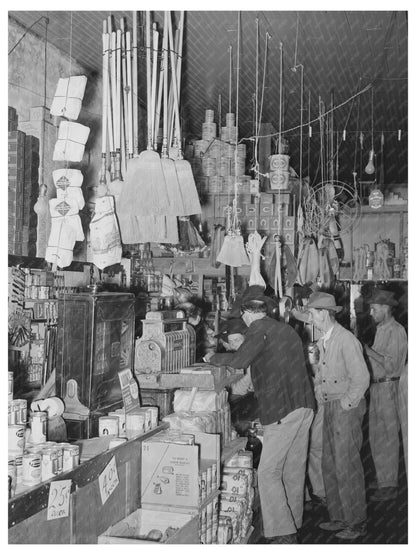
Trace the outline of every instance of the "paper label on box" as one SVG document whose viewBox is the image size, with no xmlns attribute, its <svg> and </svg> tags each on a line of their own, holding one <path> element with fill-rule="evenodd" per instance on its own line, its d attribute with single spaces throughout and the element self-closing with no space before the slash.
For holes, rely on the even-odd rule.
<svg viewBox="0 0 416 555">
<path fill-rule="evenodd" d="M 132 372 L 130 368 L 127 368 L 123 370 L 118 372 L 122 394 L 125 410 L 126 413 L 137 407 L 140 407 L 139 391 L 137 383 L 133 376 Z"/>
<path fill-rule="evenodd" d="M 47 512 L 47 520 L 57 519 L 67 517 L 69 514 L 69 504 L 71 485 L 71 480 L 51 481 L 49 492 Z"/>
<path fill-rule="evenodd" d="M 198 477 L 199 467 L 198 463 L 199 451 L 197 446 L 184 445 L 169 443 L 144 442 L 142 446 L 142 501 L 148 503 L 156 503 L 160 504 L 190 507 L 197 507 L 199 498 Z"/>
<path fill-rule="evenodd" d="M 99 477 L 99 485 L 102 504 L 104 504 L 113 492 L 118 485 L 119 481 L 115 459 L 114 455 Z"/>
</svg>

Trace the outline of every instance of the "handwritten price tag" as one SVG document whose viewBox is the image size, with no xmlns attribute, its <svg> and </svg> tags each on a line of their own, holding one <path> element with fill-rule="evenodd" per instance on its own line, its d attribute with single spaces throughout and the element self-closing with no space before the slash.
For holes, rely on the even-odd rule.
<svg viewBox="0 0 416 555">
<path fill-rule="evenodd" d="M 71 485 L 71 480 L 63 480 L 51 482 L 49 493 L 47 513 L 47 520 L 50 520 L 67 517 L 69 514 L 69 504 Z"/>
<path fill-rule="evenodd" d="M 113 492 L 118 485 L 119 481 L 115 459 L 114 455 L 99 477 L 99 483 L 101 499 L 103 505 Z"/>
</svg>

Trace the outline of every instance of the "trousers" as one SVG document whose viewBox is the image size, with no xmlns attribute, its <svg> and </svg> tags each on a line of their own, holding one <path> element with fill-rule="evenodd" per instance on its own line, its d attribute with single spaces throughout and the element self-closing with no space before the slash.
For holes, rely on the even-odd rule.
<svg viewBox="0 0 416 555">
<path fill-rule="evenodd" d="M 308 475 L 313 495 L 321 498 L 325 498 L 325 491 L 322 468 L 323 440 L 323 425 L 324 405 L 320 403 L 314 416 L 310 430 L 310 436 L 308 458 Z"/>
<path fill-rule="evenodd" d="M 264 426 L 263 445 L 258 471 L 258 479 L 260 502 L 263 520 L 264 536 L 269 537 L 293 534 L 302 526 L 303 508 L 303 500 L 309 430 L 313 417 L 313 410 L 309 408 L 299 408 L 290 413 L 279 422 Z"/>
<path fill-rule="evenodd" d="M 403 445 L 406 473 L 408 472 L 407 468 L 408 458 L 408 368 L 407 363 L 400 376 L 398 392 L 399 408 L 399 414 Z"/>
<path fill-rule="evenodd" d="M 369 422 L 369 436 L 370 446 L 376 473 L 378 487 L 397 487 L 398 483 L 399 455 L 399 432 L 400 426 L 398 393 L 399 385 L 399 381 L 371 384 L 370 391 Z"/>
<path fill-rule="evenodd" d="M 329 516 L 330 520 L 342 521 L 351 527 L 361 523 L 366 520 L 366 508 L 364 472 L 360 456 L 363 436 L 362 431 L 362 423 L 366 408 L 365 400 L 361 399 L 357 407 L 347 410 L 342 408 L 339 399 L 324 403 L 323 447 L 323 475 Z"/>
</svg>

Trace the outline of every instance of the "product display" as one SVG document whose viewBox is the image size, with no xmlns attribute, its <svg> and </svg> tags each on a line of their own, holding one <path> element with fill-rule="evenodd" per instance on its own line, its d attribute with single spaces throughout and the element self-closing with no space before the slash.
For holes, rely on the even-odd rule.
<svg viewBox="0 0 416 555">
<path fill-rule="evenodd" d="M 408 16 L 406 11 L 266 11 L 234 10 L 118 11 L 8 11 L 8 544 L 141 544 L 202 545 L 370 543 L 404 544 L 408 542 L 407 390 L 408 326 Z"/>
</svg>

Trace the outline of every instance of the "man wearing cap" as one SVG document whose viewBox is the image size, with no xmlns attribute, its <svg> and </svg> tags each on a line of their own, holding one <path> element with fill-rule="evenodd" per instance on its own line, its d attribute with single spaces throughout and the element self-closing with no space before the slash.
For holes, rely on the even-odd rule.
<svg viewBox="0 0 416 555">
<path fill-rule="evenodd" d="M 260 420 L 264 430 L 262 452 L 258 472 L 258 479 L 264 534 L 269 543 L 297 543 L 296 531 L 302 526 L 304 486 L 309 429 L 313 416 L 313 410 L 315 403 L 311 384 L 307 373 L 301 339 L 290 326 L 267 316 L 268 308 L 261 293 L 257 298 L 246 302 L 241 307 L 242 318 L 248 327 L 244 342 L 228 363 L 233 368 L 246 368 L 250 365 L 253 385 L 259 408 Z M 214 355 L 210 360 L 214 365 L 219 362 Z"/>
<path fill-rule="evenodd" d="M 324 405 L 323 426 L 323 455 L 322 468 L 329 516 L 330 520 L 319 525 L 324 530 L 337 532 L 336 536 L 341 539 L 354 540 L 365 533 L 366 509 L 364 474 L 360 456 L 362 441 L 362 422 L 366 409 L 364 396 L 369 384 L 369 373 L 363 356 L 361 344 L 355 336 L 335 321 L 335 314 L 343 308 L 336 305 L 333 295 L 321 292 L 316 292 L 310 295 L 308 306 L 312 322 L 323 334 L 318 341 L 319 357 L 315 379 L 315 394 L 318 401 Z"/>
<path fill-rule="evenodd" d="M 407 351 L 407 337 L 405 329 L 395 319 L 392 314 L 392 308 L 398 304 L 394 297 L 394 292 L 376 289 L 368 302 L 371 308 L 370 313 L 377 326 L 375 338 L 372 347 L 365 345 L 364 349 L 369 359 L 371 375 L 369 419 L 369 437 L 371 450 L 376 472 L 378 490 L 371 496 L 370 500 L 381 501 L 394 499 L 397 495 L 399 459 L 399 431 L 400 427 L 399 410 L 399 381 L 406 363 Z"/>
</svg>

